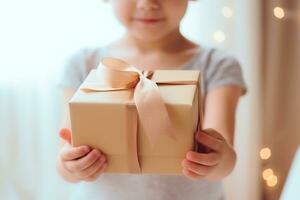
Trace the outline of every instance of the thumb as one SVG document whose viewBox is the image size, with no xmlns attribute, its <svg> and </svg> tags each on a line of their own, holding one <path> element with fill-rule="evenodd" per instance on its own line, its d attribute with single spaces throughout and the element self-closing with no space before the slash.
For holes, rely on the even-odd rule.
<svg viewBox="0 0 300 200">
<path fill-rule="evenodd" d="M 212 128 L 208 128 L 201 131 L 217 139 L 224 141 L 225 139 L 218 131 Z"/>
<path fill-rule="evenodd" d="M 62 139 L 66 141 L 70 144 L 71 144 L 71 133 L 70 129 L 66 128 L 62 128 L 59 133 L 59 135 Z"/>
</svg>

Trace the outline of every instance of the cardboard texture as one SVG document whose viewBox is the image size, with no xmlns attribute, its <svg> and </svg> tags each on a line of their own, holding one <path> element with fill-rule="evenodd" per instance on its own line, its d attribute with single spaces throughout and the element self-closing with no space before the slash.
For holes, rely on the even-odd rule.
<svg viewBox="0 0 300 200">
<path fill-rule="evenodd" d="M 72 133 L 72 146 L 88 145 L 94 148 L 98 148 L 107 156 L 108 164 L 105 173 L 140 173 L 163 174 L 182 174 L 182 170 L 181 161 L 184 159 L 187 152 L 194 149 L 194 134 L 198 126 L 199 109 L 201 104 L 199 81 L 200 83 L 200 72 L 189 70 L 156 70 L 151 78 L 154 81 L 158 84 L 160 93 L 166 105 L 170 117 L 175 129 L 176 141 L 166 135 L 160 135 L 155 144 L 151 145 L 147 136 L 142 126 L 139 126 L 139 119 L 133 98 L 134 89 L 118 91 L 94 92 L 85 92 L 80 89 L 87 83 L 97 80 L 96 70 L 92 70 L 69 102 L 70 114 Z M 131 166 L 134 161 L 134 152 L 137 152 L 141 171 L 133 171 Z M 197 81 L 198 85 L 163 84 L 171 81 L 181 82 L 188 81 Z M 132 140 L 136 139 L 136 143 Z"/>
</svg>

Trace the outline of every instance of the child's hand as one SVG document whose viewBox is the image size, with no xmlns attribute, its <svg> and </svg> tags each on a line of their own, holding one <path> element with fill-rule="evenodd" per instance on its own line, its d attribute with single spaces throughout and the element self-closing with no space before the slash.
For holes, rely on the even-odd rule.
<svg viewBox="0 0 300 200">
<path fill-rule="evenodd" d="M 206 147 L 207 147 L 211 150 L 207 153 L 200 153 L 191 151 L 186 154 L 186 158 L 181 163 L 183 167 L 182 172 L 185 176 L 191 179 L 204 179 L 217 180 L 222 178 L 229 174 L 233 169 L 236 159 L 236 155 L 234 149 L 228 144 L 223 136 L 219 133 L 213 129 L 207 129 L 195 135 L 197 141 Z"/>
<path fill-rule="evenodd" d="M 106 158 L 100 151 L 96 149 L 92 149 L 88 146 L 84 146 L 74 147 L 71 146 L 71 131 L 68 129 L 62 129 L 59 134 L 62 139 L 66 141 L 66 142 L 60 151 L 58 157 L 58 161 L 61 168 L 63 168 L 62 172 L 64 177 L 69 180 L 72 180 L 72 182 L 83 181 L 95 181 L 104 170 L 107 165 Z"/>
</svg>

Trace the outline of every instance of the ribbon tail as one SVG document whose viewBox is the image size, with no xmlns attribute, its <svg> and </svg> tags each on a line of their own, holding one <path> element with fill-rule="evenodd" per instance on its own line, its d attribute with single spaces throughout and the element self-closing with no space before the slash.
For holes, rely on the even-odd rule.
<svg viewBox="0 0 300 200">
<path fill-rule="evenodd" d="M 140 80 L 135 89 L 134 98 L 142 127 L 144 128 L 149 139 L 151 145 L 154 145 L 159 135 L 163 134 L 167 135 L 173 139 L 176 140 L 172 124 L 165 104 L 161 96 L 157 85 L 152 81 L 148 79 L 143 76 L 141 76 Z"/>
<path fill-rule="evenodd" d="M 128 122 L 128 133 L 127 137 L 128 147 L 128 151 L 129 157 L 128 168 L 130 173 L 141 173 L 142 171 L 141 166 L 139 161 L 138 152 L 138 143 L 137 139 L 138 129 L 137 131 L 138 123 L 138 119 L 137 115 L 136 110 L 131 107 L 128 107 L 128 116 L 131 116 L 127 118 Z"/>
</svg>

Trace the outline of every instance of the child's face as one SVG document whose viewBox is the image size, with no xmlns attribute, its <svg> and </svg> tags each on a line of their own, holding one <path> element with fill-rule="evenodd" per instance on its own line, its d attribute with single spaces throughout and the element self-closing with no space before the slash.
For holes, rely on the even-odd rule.
<svg viewBox="0 0 300 200">
<path fill-rule="evenodd" d="M 112 0 L 112 1 L 116 15 L 120 21 L 127 29 L 128 33 L 139 39 L 144 40 L 152 41 L 163 37 L 175 30 L 179 27 L 180 22 L 184 15 L 186 11 L 188 3 L 188 0 Z"/>
</svg>

